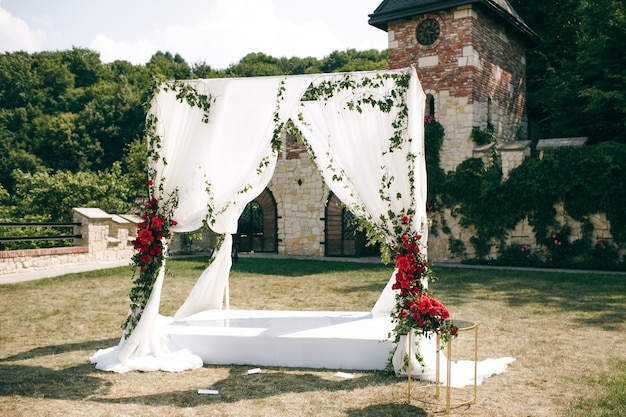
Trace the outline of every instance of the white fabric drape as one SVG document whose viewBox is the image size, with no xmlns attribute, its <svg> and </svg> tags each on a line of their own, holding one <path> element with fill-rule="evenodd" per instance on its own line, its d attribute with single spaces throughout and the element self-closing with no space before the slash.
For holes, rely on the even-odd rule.
<svg viewBox="0 0 626 417">
<path fill-rule="evenodd" d="M 389 151 L 389 140 L 395 134 L 391 121 L 397 116 L 398 108 L 394 108 L 390 113 L 382 113 L 378 107 L 363 105 L 360 113 L 347 107 L 347 102 L 356 100 L 363 95 L 364 91 L 344 90 L 335 94 L 330 100 L 305 102 L 302 108 L 303 122 L 293 119 L 315 155 L 316 161 L 329 188 L 354 214 L 367 218 L 382 231 L 393 231 L 393 224 L 382 224 L 381 217 L 387 218 L 388 209 L 396 213 L 410 208 L 414 208 L 413 229 L 421 233 L 423 243 L 427 241 L 426 192 L 426 170 L 424 156 L 424 129 L 423 120 L 425 97 L 414 68 L 409 68 L 410 84 L 405 97 L 408 107 L 408 124 L 404 139 L 411 142 L 392 152 Z M 395 274 L 395 270 L 371 312 L 389 314 L 395 302 L 395 293 L 391 288 Z M 392 79 L 386 79 L 385 88 L 376 90 L 376 98 L 381 98 L 396 86 Z M 413 170 L 415 191 L 412 197 L 409 169 Z M 356 80 L 371 76 L 370 72 L 353 75 Z M 390 244 L 394 243 L 395 236 L 387 233 L 385 237 Z M 414 165 L 410 166 L 407 158 L 409 154 L 415 155 Z M 381 200 L 380 189 L 389 197 L 389 202 Z M 382 185 L 383 178 L 394 178 L 389 184 Z M 340 79 L 341 75 L 334 75 L 333 79 Z"/>
<path fill-rule="evenodd" d="M 153 289 L 142 316 L 135 329 L 128 339 L 122 338 L 117 346 L 97 351 L 90 359 L 95 364 L 97 369 L 122 373 L 132 370 L 149 371 L 160 370 L 174 372 L 199 368 L 203 365 L 202 359 L 188 350 L 176 350 L 163 333 L 166 325 L 171 319 L 158 315 L 158 310 L 165 273 L 165 267 L 160 270 L 154 285 Z"/>
<path fill-rule="evenodd" d="M 156 134 L 161 137 L 160 159 L 152 162 L 157 174 L 153 181 L 164 186 L 155 190 L 155 198 L 166 200 L 175 193 L 178 197 L 178 205 L 172 217 L 179 224 L 171 230 L 178 232 L 198 230 L 206 219 L 212 230 L 224 235 L 224 239 L 211 264 L 202 274 L 187 299 L 173 317 L 179 319 L 204 310 L 222 308 L 231 266 L 232 234 L 237 232 L 237 220 L 247 204 L 260 194 L 271 178 L 276 164 L 276 155 L 271 146 L 271 140 L 275 126 L 274 115 L 278 104 L 279 122 L 285 121 L 310 83 L 311 77 L 264 77 L 241 79 L 216 79 L 189 81 L 199 94 L 206 94 L 213 98 L 208 123 L 203 123 L 203 112 L 200 108 L 187 105 L 178 100 L 176 90 L 161 91 L 154 97 L 151 112 L 157 117 Z M 91 359 L 98 369 L 123 372 L 133 369 L 145 371 L 154 370 L 184 370 L 203 366 L 200 358 L 189 351 L 174 351 L 162 331 L 167 319 L 159 316 L 158 309 L 165 266 L 163 265 L 149 300 L 138 324 L 129 339 L 123 339 L 118 346 L 98 351 Z M 284 88 L 281 101 L 277 103 L 279 88 Z"/>
<path fill-rule="evenodd" d="M 423 116 L 425 96 L 418 81 L 414 68 L 410 68 L 411 79 L 406 99 L 410 111 L 404 146 L 389 152 L 390 139 L 395 133 L 391 124 L 399 109 L 394 107 L 389 113 L 382 112 L 378 107 L 364 104 L 359 112 L 349 108 L 346 103 L 355 101 L 366 93 L 382 99 L 385 94 L 397 88 L 393 79 L 384 80 L 385 88 L 374 91 L 366 91 L 346 89 L 336 93 L 332 98 L 324 101 L 306 101 L 301 108 L 304 122 L 293 119 L 302 133 L 305 140 L 314 152 L 316 161 L 328 186 L 346 206 L 357 215 L 367 218 L 383 230 L 393 230 L 393 224 L 381 224 L 380 216 L 388 217 L 388 210 L 398 213 L 412 207 L 416 212 L 413 225 L 425 235 L 426 211 L 426 182 L 423 141 Z M 414 169 L 414 174 L 416 192 L 412 198 L 408 173 L 410 168 Z M 352 75 L 357 81 L 372 75 L 368 73 L 359 73 Z M 414 167 L 406 161 L 409 154 L 416 155 Z M 382 186 L 382 177 L 394 179 Z M 390 201 L 381 200 L 381 188 Z M 393 243 L 396 237 L 387 234 L 388 243 Z M 327 76 L 339 80 L 341 75 Z"/>
<path fill-rule="evenodd" d="M 308 77 L 292 77 L 287 79 L 276 77 L 259 78 L 203 80 L 206 89 L 215 99 L 208 124 L 203 124 L 206 152 L 191 152 L 199 160 L 195 165 L 205 181 L 206 195 L 200 198 L 195 194 L 179 194 L 179 208 L 174 215 L 175 220 L 182 219 L 175 231 L 194 230 L 200 226 L 196 223 L 186 226 L 186 211 L 193 212 L 208 196 L 209 214 L 203 206 L 203 216 L 209 215 L 211 229 L 217 233 L 225 235 L 225 239 L 209 268 L 202 274 L 186 301 L 175 314 L 175 319 L 180 319 L 204 310 L 222 308 L 225 292 L 228 287 L 228 277 L 231 266 L 232 234 L 236 233 L 238 220 L 246 205 L 261 193 L 272 177 L 277 158 L 271 147 L 271 139 L 275 128 L 274 115 L 279 88 L 284 87 L 282 101 L 278 103 L 279 119 L 284 120 L 289 111 L 295 107 L 310 81 Z M 190 163 L 187 157 L 173 163 L 169 159 L 165 177 L 171 188 L 184 183 L 184 177 L 170 183 L 167 171 L 174 172 Z M 265 159 L 268 164 L 259 174 L 260 163 Z"/>
<path fill-rule="evenodd" d="M 196 231 L 206 220 L 213 231 L 225 237 L 211 264 L 201 275 L 187 299 L 175 314 L 174 319 L 181 319 L 201 311 L 222 308 L 225 299 L 228 308 L 228 277 L 231 266 L 232 234 L 236 233 L 238 219 L 247 204 L 260 194 L 272 177 L 276 162 L 271 140 L 275 128 L 290 119 L 299 127 L 330 189 L 357 215 L 367 218 L 385 233 L 390 244 L 394 241 L 392 224 L 382 224 L 381 215 L 386 218 L 388 210 L 398 213 L 410 208 L 415 211 L 412 227 L 427 240 L 426 195 L 426 171 L 424 157 L 423 129 L 424 95 L 414 68 L 382 72 L 394 73 L 410 72 L 410 84 L 405 98 L 408 108 L 408 127 L 403 133 L 404 145 L 390 152 L 389 139 L 395 134 L 392 124 L 399 109 L 393 108 L 389 114 L 369 105 L 362 105 L 362 112 L 348 109 L 347 103 L 365 95 L 374 94 L 381 98 L 397 87 L 391 78 L 385 80 L 385 89 L 344 89 L 326 100 L 299 102 L 307 88 L 325 80 L 335 80 L 346 75 L 333 74 L 235 79 L 216 79 L 185 81 L 200 93 L 212 97 L 208 123 L 203 122 L 203 111 L 178 100 L 175 91 L 162 90 L 153 99 L 151 113 L 157 117 L 156 134 L 162 138 L 159 161 L 151 161 L 157 174 L 153 181 L 164 186 L 155 190 L 155 197 L 163 201 L 176 193 L 179 203 L 172 217 L 179 224 L 172 229 L 177 232 Z M 165 270 L 163 265 L 143 315 L 130 338 L 121 340 L 118 346 L 98 351 L 91 359 L 98 369 L 121 372 L 135 369 L 145 371 L 156 370 L 177 371 L 202 367 L 200 358 L 188 350 L 175 351 L 164 333 L 164 326 L 173 319 L 159 316 L 158 309 Z M 389 315 L 395 302 L 392 275 L 372 312 Z M 376 76 L 375 72 L 349 74 L 355 80 Z M 407 351 L 402 342 L 396 351 L 397 356 Z M 391 179 L 388 185 L 382 186 L 382 178 Z M 388 201 L 381 200 L 381 190 L 385 193 Z M 411 179 L 416 192 L 411 193 Z"/>
</svg>

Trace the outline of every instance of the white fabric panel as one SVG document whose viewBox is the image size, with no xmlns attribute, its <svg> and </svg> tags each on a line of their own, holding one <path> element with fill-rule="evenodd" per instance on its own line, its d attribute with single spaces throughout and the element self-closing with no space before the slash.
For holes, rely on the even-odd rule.
<svg viewBox="0 0 626 417">
<path fill-rule="evenodd" d="M 211 229 L 226 237 L 209 268 L 202 274 L 187 299 L 175 314 L 177 320 L 204 310 L 222 308 L 228 285 L 228 278 L 231 266 L 232 236 L 237 230 L 237 222 L 246 205 L 261 193 L 272 178 L 277 158 L 271 148 L 271 140 L 275 127 L 274 116 L 277 96 L 281 83 L 285 82 L 285 90 L 279 108 L 283 115 L 296 106 L 301 96 L 310 83 L 310 77 L 294 77 L 287 80 L 283 77 L 263 77 L 259 78 L 203 80 L 209 93 L 217 99 L 212 107 L 209 124 L 214 130 L 209 129 L 201 139 L 207 146 L 207 152 L 198 168 L 210 184 L 209 201 L 213 211 Z M 188 195 L 180 193 L 179 207 L 194 207 L 201 203 L 195 194 Z M 265 167 L 261 175 L 257 172 L 260 164 L 265 156 L 270 165 Z M 177 166 L 169 162 L 167 167 L 175 171 Z M 242 193 L 243 187 L 249 187 L 248 192 Z M 230 306 L 227 296 L 226 307 Z"/>
<path fill-rule="evenodd" d="M 406 99 L 409 111 L 406 136 L 411 140 L 410 145 L 388 152 L 389 140 L 394 134 L 392 123 L 398 113 L 395 107 L 389 114 L 367 104 L 362 106 L 362 113 L 346 108 L 346 102 L 357 100 L 363 91 L 343 90 L 327 101 L 305 102 L 302 108 L 304 124 L 293 118 L 314 153 L 327 185 L 355 214 L 362 216 L 369 215 L 370 221 L 381 226 L 385 230 L 393 230 L 393 224 L 381 224 L 380 215 L 386 216 L 389 209 L 396 213 L 414 207 L 413 230 L 421 232 L 424 244 L 427 239 L 426 192 L 426 171 L 424 155 L 424 127 L 423 120 L 425 97 L 414 68 L 409 68 L 411 79 Z M 394 272 L 374 308 L 373 312 L 390 312 L 395 302 L 395 292 L 390 288 L 395 278 Z M 416 156 L 414 166 L 414 200 L 410 200 L 409 164 L 406 157 L 410 153 Z M 394 177 L 388 192 L 391 204 L 380 199 L 381 178 L 385 177 Z M 397 88 L 393 79 L 386 79 L 385 84 L 386 89 L 378 94 L 382 94 Z M 373 77 L 371 72 L 353 74 L 354 78 Z M 390 244 L 395 243 L 395 236 L 390 234 L 385 237 Z M 342 79 L 340 74 L 328 78 Z M 366 211 L 361 213 L 358 208 L 364 206 Z M 335 179 L 341 173 L 341 180 Z M 326 168 L 333 166 L 335 171 Z"/>
<path fill-rule="evenodd" d="M 425 205 L 426 178 L 420 174 L 425 171 L 423 156 L 423 112 L 425 96 L 413 68 L 411 68 L 411 85 L 407 93 L 407 101 L 411 110 L 410 119 L 418 119 L 409 123 L 407 135 L 412 139 L 412 144 L 388 153 L 389 139 L 395 134 L 391 124 L 397 113 L 396 107 L 389 113 L 382 113 L 379 108 L 364 104 L 361 113 L 347 108 L 346 103 L 362 95 L 362 91 L 342 90 L 326 101 L 305 102 L 301 110 L 305 122 L 297 124 L 314 153 L 325 180 L 329 187 L 345 205 L 362 216 L 367 213 L 374 223 L 380 223 L 380 215 L 386 215 L 389 208 L 397 213 L 414 205 L 418 221 L 426 218 Z M 416 200 L 411 202 L 407 157 L 408 152 L 416 153 Z M 383 176 L 394 178 L 388 193 L 391 199 L 391 207 L 380 198 L 381 180 Z M 386 91 L 397 88 L 393 79 L 386 79 Z M 373 73 L 356 73 L 354 78 L 372 77 Z M 359 212 L 355 209 L 361 206 L 366 207 L 366 213 Z M 394 236 L 387 236 L 389 243 L 394 243 Z M 386 230 L 392 229 L 392 224 L 386 224 Z M 335 75 L 334 79 L 341 79 L 342 75 Z M 416 230 L 423 229 L 416 222 Z M 335 171 L 329 170 L 329 166 L 336 167 Z M 339 173 L 342 179 L 335 179 Z"/>
<path fill-rule="evenodd" d="M 202 274 L 185 302 L 175 314 L 177 320 L 202 311 L 221 309 L 225 299 L 228 308 L 228 277 L 231 266 L 232 234 L 236 232 L 238 219 L 247 204 L 260 194 L 272 177 L 277 158 L 271 147 L 271 138 L 277 123 L 284 123 L 290 118 L 297 124 L 314 152 L 328 186 L 347 206 L 376 223 L 389 208 L 397 213 L 410 207 L 415 210 L 413 229 L 422 233 L 426 242 L 426 172 L 424 159 L 423 128 L 424 96 L 414 68 L 394 71 L 410 71 L 411 78 L 407 96 L 409 115 L 407 137 L 412 138 L 411 145 L 387 153 L 396 109 L 387 114 L 366 104 L 362 113 L 346 109 L 345 103 L 359 96 L 360 91 L 341 91 L 327 101 L 309 102 L 298 108 L 300 98 L 311 83 L 346 76 L 335 74 L 186 81 L 200 93 L 214 98 L 209 114 L 209 124 L 202 122 L 203 110 L 179 102 L 174 91 L 162 91 L 155 96 L 151 111 L 158 119 L 155 131 L 162 139 L 160 154 L 164 159 L 157 162 L 155 183 L 164 185 L 163 191 L 156 190 L 156 198 L 165 198 L 178 192 L 178 206 L 173 215 L 178 224 L 173 230 L 179 232 L 198 230 L 206 218 L 214 231 L 226 236 L 210 266 Z M 163 266 L 140 321 L 129 339 L 122 339 L 118 346 L 98 351 L 91 359 L 98 369 L 125 372 L 132 369 L 145 371 L 156 370 L 177 371 L 202 367 L 202 359 L 187 350 L 176 351 L 164 333 L 164 328 L 171 319 L 159 316 L 158 309 L 164 276 Z M 390 313 L 395 302 L 395 293 L 391 288 L 395 272 L 372 311 Z M 383 175 L 394 178 L 389 192 L 391 207 L 381 200 L 379 192 Z M 416 155 L 414 170 L 415 200 L 410 199 L 409 165 L 406 158 L 409 153 Z M 376 72 L 352 73 L 355 78 L 372 77 Z M 406 353 L 406 343 L 400 343 L 396 355 Z M 394 80 L 386 80 L 387 89 L 396 88 Z M 268 164 L 259 174 L 258 169 L 264 159 Z M 307 123 L 298 123 L 300 111 Z M 391 244 L 396 238 L 390 234 L 386 237 Z M 278 105 L 279 121 L 273 120 Z M 384 229 L 391 230 L 391 225 L 378 224 Z M 277 93 L 284 87 L 278 104 Z M 341 180 L 333 179 L 334 174 L 340 175 Z"/>
<path fill-rule="evenodd" d="M 148 371 L 160 370 L 174 372 L 203 367 L 203 362 L 201 358 L 188 350 L 184 349 L 180 350 L 175 349 L 165 334 L 165 325 L 172 320 L 159 315 L 158 311 L 165 272 L 164 265 L 159 272 L 152 291 L 141 318 L 132 334 L 128 339 L 122 338 L 117 346 L 97 351 L 89 360 L 96 365 L 96 369 L 124 373 L 131 370 Z"/>
</svg>

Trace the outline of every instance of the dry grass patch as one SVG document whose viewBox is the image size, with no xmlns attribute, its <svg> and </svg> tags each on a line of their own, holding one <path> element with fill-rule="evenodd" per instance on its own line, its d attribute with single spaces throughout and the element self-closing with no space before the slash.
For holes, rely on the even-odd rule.
<svg viewBox="0 0 626 417">
<path fill-rule="evenodd" d="M 117 345 L 128 304 L 127 294 L 131 286 L 131 268 L 121 268 L 0 286 L 0 415 L 25 416 L 336 416 L 353 417 L 434 415 L 429 408 L 418 403 L 406 404 L 406 380 L 381 372 L 355 372 L 353 380 L 335 377 L 336 370 L 264 368 L 260 374 L 247 375 L 247 366 L 206 366 L 198 370 L 173 374 L 160 372 L 116 374 L 97 371 L 87 360 L 97 349 Z M 454 316 L 479 322 L 479 358 L 512 356 L 517 359 L 505 373 L 488 379 L 478 388 L 478 404 L 453 411 L 456 416 L 574 416 L 581 403 L 594 405 L 587 415 L 603 415 L 606 394 L 619 397 L 626 369 L 621 363 L 626 357 L 626 275 L 613 275 L 440 268 L 436 269 L 442 280 L 434 285 L 435 295 L 449 307 Z M 231 274 L 231 307 L 246 309 L 339 310 L 366 311 L 371 308 L 391 273 L 390 266 L 343 262 L 241 259 Z M 204 266 L 202 259 L 170 260 L 171 275 L 165 279 L 161 312 L 170 316 L 184 301 Z M 197 395 L 198 388 L 219 389 L 219 395 Z M 619 381 L 611 395 L 606 380 Z"/>
</svg>

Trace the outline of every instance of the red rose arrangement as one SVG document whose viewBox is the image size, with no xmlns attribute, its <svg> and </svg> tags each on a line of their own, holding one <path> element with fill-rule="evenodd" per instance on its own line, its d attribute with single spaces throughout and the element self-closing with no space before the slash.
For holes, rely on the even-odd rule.
<svg viewBox="0 0 626 417">
<path fill-rule="evenodd" d="M 163 214 L 163 206 L 169 208 L 171 212 L 175 206 L 175 202 L 169 202 L 160 207 L 159 201 L 155 198 L 151 198 L 147 204 L 143 207 L 142 222 L 138 224 L 137 238 L 132 241 L 135 253 L 131 259 L 136 267 L 135 273 L 134 286 L 129 295 L 130 301 L 130 312 L 123 326 L 125 338 L 130 336 L 137 324 L 146 305 L 159 272 L 165 258 L 165 244 L 171 235 L 170 227 L 175 226 L 177 222 L 170 219 L 171 213 Z M 152 186 L 152 181 L 148 181 L 148 186 Z"/>
<path fill-rule="evenodd" d="M 155 268 L 160 268 L 164 254 L 163 240 L 170 237 L 169 227 L 165 218 L 157 214 L 158 201 L 154 197 L 144 207 L 146 211 L 142 216 L 143 222 L 138 225 L 138 230 L 137 237 L 133 242 L 134 249 L 137 251 L 132 259 L 139 268 L 141 273 L 147 273 L 151 271 Z M 170 225 L 175 226 L 177 221 L 171 221 Z"/>
<path fill-rule="evenodd" d="M 399 237 L 398 242 L 392 249 L 392 255 L 395 260 L 396 268 L 395 281 L 392 288 L 398 291 L 396 295 L 396 304 L 391 314 L 396 326 L 394 330 L 396 343 L 400 336 L 408 334 L 412 330 L 425 335 L 439 334 L 444 341 L 457 334 L 458 329 L 450 322 L 450 314 L 444 305 L 430 295 L 426 287 L 427 282 L 434 279 L 432 272 L 427 261 L 421 251 L 421 234 L 410 231 L 411 218 L 405 215 L 400 218 L 401 225 L 395 229 Z"/>
</svg>

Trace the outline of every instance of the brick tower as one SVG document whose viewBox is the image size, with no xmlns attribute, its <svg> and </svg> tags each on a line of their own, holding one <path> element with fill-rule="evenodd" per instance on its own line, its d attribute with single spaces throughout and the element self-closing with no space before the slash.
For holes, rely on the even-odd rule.
<svg viewBox="0 0 626 417">
<path fill-rule="evenodd" d="M 415 65 L 427 98 L 426 114 L 434 116 L 445 128 L 445 138 L 441 154 L 441 164 L 445 171 L 453 170 L 459 163 L 473 156 L 476 149 L 470 135 L 473 127 L 492 128 L 497 145 L 527 139 L 525 72 L 526 48 L 537 45 L 541 40 L 524 22 L 506 0 L 384 0 L 369 17 L 369 24 L 388 32 L 388 60 L 390 69 Z"/>
</svg>

